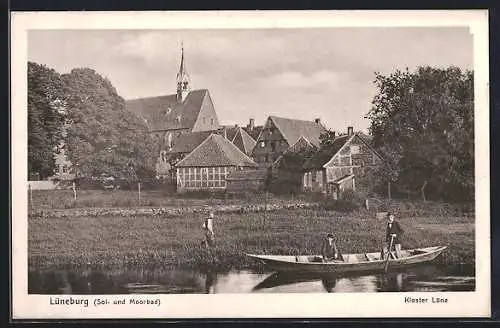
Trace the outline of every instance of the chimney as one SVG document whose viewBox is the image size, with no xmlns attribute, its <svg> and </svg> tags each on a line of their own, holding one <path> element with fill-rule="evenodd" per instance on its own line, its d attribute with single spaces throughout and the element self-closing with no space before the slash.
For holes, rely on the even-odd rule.
<svg viewBox="0 0 500 328">
<path fill-rule="evenodd" d="M 254 128 L 254 124 L 255 122 L 254 118 L 250 118 L 249 121 L 249 123 L 247 127 L 251 132 Z"/>
<path fill-rule="evenodd" d="M 321 119 L 319 118 L 317 118 L 314 120 L 316 124 L 320 124 L 321 123 Z"/>
<path fill-rule="evenodd" d="M 349 126 L 347 132 L 349 136 L 353 135 L 353 127 L 351 126 Z"/>
</svg>

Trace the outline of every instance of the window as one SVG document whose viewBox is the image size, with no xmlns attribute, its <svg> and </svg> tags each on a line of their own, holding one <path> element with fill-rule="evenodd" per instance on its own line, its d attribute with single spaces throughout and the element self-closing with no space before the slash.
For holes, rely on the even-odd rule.
<svg viewBox="0 0 500 328">
<path fill-rule="evenodd" d="M 66 165 L 62 165 L 61 168 L 62 173 L 67 173 L 68 171 L 68 166 Z"/>
<path fill-rule="evenodd" d="M 206 124 L 206 118 L 203 118 L 203 124 Z"/>
<path fill-rule="evenodd" d="M 166 114 L 169 114 L 172 110 L 169 106 L 166 110 Z"/>
<path fill-rule="evenodd" d="M 213 124 L 214 126 L 214 120 L 212 117 L 210 121 L 212 126 Z"/>
<path fill-rule="evenodd" d="M 354 145 L 350 146 L 351 155 L 352 154 L 359 154 L 360 150 L 359 146 L 357 145 Z"/>
</svg>

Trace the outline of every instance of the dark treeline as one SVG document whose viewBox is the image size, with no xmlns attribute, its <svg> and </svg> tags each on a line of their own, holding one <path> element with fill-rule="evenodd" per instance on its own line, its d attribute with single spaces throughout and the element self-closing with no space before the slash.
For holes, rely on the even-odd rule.
<svg viewBox="0 0 500 328">
<path fill-rule="evenodd" d="M 474 196 L 474 115 L 473 72 L 469 71 L 462 72 L 459 68 L 453 67 L 442 69 L 427 67 L 420 67 L 415 71 L 397 71 L 387 76 L 376 73 L 375 83 L 379 93 L 374 97 L 372 109 L 367 116 L 371 121 L 370 132 L 373 137 L 373 147 L 385 157 L 386 164 L 383 172 L 386 182 L 392 182 L 398 191 L 412 195 L 418 195 L 424 199 L 429 198 L 462 201 L 472 200 Z"/>
<path fill-rule="evenodd" d="M 378 91 L 372 102 L 372 108 L 366 116 L 371 122 L 369 130 L 371 137 L 371 145 L 384 159 L 385 165 L 376 170 L 366 173 L 362 180 L 368 181 L 371 190 L 394 197 L 403 197 L 456 201 L 469 201 L 474 199 L 474 118 L 473 73 L 453 67 L 442 69 L 427 67 L 420 67 L 415 71 L 396 71 L 386 76 L 376 72 L 374 82 Z M 302 173 L 305 161 L 316 152 L 331 154 L 330 147 L 336 135 L 328 132 L 321 136 L 321 143 L 318 150 L 302 150 L 295 152 L 286 153 L 278 164 L 279 168 L 290 173 Z M 287 182 L 296 189 L 300 189 L 301 183 L 300 179 L 288 179 Z"/>
<path fill-rule="evenodd" d="M 106 174 L 130 180 L 152 177 L 154 173 L 157 150 L 156 142 L 150 137 L 145 122 L 125 109 L 125 102 L 108 79 L 89 68 L 76 68 L 65 74 L 60 74 L 44 65 L 28 62 L 28 171 L 31 177 L 43 179 L 52 175 L 55 167 L 54 152 L 64 147 L 69 160 L 73 163 L 72 172 L 84 177 L 96 176 Z"/>
</svg>

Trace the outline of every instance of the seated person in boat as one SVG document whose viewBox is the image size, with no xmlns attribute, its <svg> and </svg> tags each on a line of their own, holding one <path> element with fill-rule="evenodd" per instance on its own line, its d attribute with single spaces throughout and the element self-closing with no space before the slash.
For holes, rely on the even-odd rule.
<svg viewBox="0 0 500 328">
<path fill-rule="evenodd" d="M 328 261 L 338 260 L 339 261 L 343 261 L 343 258 L 335 243 L 333 234 L 329 233 L 323 245 L 322 252 L 322 258 L 323 262 Z"/>
<path fill-rule="evenodd" d="M 384 260 L 388 254 L 391 243 L 391 238 L 393 247 L 390 251 L 394 249 L 396 254 L 396 258 L 401 258 L 401 236 L 404 231 L 396 220 L 394 214 L 390 212 L 387 213 L 388 220 L 386 228 L 386 246 L 384 246 L 383 255 Z"/>
</svg>

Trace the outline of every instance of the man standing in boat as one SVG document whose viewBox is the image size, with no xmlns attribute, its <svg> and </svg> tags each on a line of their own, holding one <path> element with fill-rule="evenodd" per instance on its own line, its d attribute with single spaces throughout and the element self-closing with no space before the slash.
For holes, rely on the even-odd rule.
<svg viewBox="0 0 500 328">
<path fill-rule="evenodd" d="M 397 258 L 401 258 L 401 236 L 404 231 L 400 226 L 399 222 L 395 221 L 394 213 L 388 212 L 387 214 L 388 220 L 386 228 L 386 240 L 387 244 L 384 248 L 384 259 L 389 255 L 389 251 L 393 250 L 388 248 L 391 248 L 391 243 L 395 250 Z M 392 244 L 391 242 L 392 239 Z"/>
<path fill-rule="evenodd" d="M 342 260 L 342 256 L 339 251 L 334 240 L 334 238 L 333 234 L 329 233 L 327 236 L 327 238 L 324 243 L 322 250 L 322 254 L 323 262 L 335 260 Z"/>
</svg>

